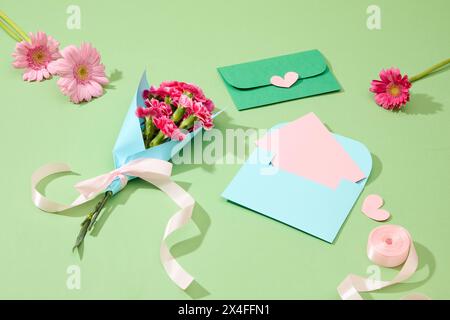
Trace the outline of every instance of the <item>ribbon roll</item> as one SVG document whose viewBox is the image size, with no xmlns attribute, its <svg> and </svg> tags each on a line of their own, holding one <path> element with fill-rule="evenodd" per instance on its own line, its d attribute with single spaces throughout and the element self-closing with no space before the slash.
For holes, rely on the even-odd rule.
<svg viewBox="0 0 450 320">
<path fill-rule="evenodd" d="M 32 176 L 31 182 L 32 200 L 36 207 L 44 211 L 56 213 L 81 205 L 95 198 L 99 193 L 103 192 L 114 180 L 119 179 L 122 187 L 124 187 L 130 177 L 138 177 L 156 186 L 168 195 L 181 209 L 171 217 L 168 222 L 162 240 L 160 251 L 160 255 L 161 261 L 168 275 L 178 286 L 184 290 L 193 282 L 193 277 L 182 268 L 171 254 L 168 247 L 165 242 L 169 235 L 181 228 L 190 221 L 195 203 L 194 199 L 182 188 L 170 179 L 172 164 L 164 160 L 146 158 L 142 158 L 133 161 L 117 169 L 103 175 L 77 183 L 75 187 L 80 194 L 78 198 L 69 205 L 61 204 L 50 200 L 37 191 L 36 188 L 40 181 L 46 177 L 52 174 L 71 171 L 69 166 L 63 163 L 51 164 L 46 165 L 35 171 Z"/>
<path fill-rule="evenodd" d="M 395 267 L 403 264 L 402 268 L 395 278 L 390 281 L 377 280 L 366 278 L 351 274 L 347 276 L 337 289 L 339 294 L 343 300 L 363 300 L 359 292 L 370 292 L 405 281 L 414 274 L 418 266 L 418 257 L 411 237 L 408 231 L 401 226 L 391 225 L 385 225 L 376 228 L 370 233 L 367 246 L 367 254 L 370 260 L 376 264 L 383 267 Z M 424 300 L 429 298 L 419 294 L 415 294 L 404 298 L 405 299 Z"/>
<path fill-rule="evenodd" d="M 410 236 L 406 229 L 396 226 L 388 225 L 376 228 L 370 233 L 367 246 L 367 255 L 371 261 L 380 266 L 392 268 L 403 264 L 407 259 L 410 252 L 410 248 L 414 249 L 412 246 L 412 241 Z M 416 257 L 417 262 L 414 268 L 417 266 L 418 258 Z"/>
</svg>

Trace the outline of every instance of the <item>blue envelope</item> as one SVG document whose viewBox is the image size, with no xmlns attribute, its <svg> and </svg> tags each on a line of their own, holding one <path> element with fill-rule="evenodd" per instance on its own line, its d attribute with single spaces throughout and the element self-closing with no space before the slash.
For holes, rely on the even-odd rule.
<svg viewBox="0 0 450 320">
<path fill-rule="evenodd" d="M 335 138 L 367 177 L 355 183 L 347 180 L 341 180 L 337 188 L 333 189 L 298 175 L 293 174 L 274 167 L 271 163 L 272 153 L 257 147 L 223 193 L 223 197 L 232 202 L 279 221 L 330 243 L 334 241 L 340 229 L 363 189 L 371 171 L 372 159 L 369 150 L 360 142 L 335 134 Z"/>
</svg>

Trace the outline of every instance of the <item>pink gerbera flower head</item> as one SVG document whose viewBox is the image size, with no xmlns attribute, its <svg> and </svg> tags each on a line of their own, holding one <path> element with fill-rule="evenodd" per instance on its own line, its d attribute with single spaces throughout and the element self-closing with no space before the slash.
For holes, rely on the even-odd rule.
<svg viewBox="0 0 450 320">
<path fill-rule="evenodd" d="M 105 74 L 105 66 L 100 62 L 101 58 L 97 50 L 88 43 L 83 43 L 80 48 L 72 45 L 68 46 L 61 52 L 62 58 L 49 64 L 49 71 L 60 76 L 60 78 L 57 83 L 61 91 L 64 95 L 69 96 L 71 101 L 75 103 L 79 103 L 83 101 L 89 101 L 94 97 L 100 97 L 103 93 L 103 85 L 110 83 Z"/>
<path fill-rule="evenodd" d="M 39 32 L 35 33 L 30 33 L 30 42 L 24 41 L 17 43 L 15 50 L 12 55 L 16 60 L 11 64 L 16 68 L 25 69 L 25 73 L 23 75 L 23 80 L 28 81 L 41 81 L 50 78 L 53 73 L 48 68 L 49 63 L 61 57 L 59 50 L 59 42 L 50 36 L 48 36 L 43 32 Z"/>
<path fill-rule="evenodd" d="M 382 70 L 379 75 L 381 80 L 373 80 L 371 84 L 370 91 L 375 93 L 375 100 L 378 105 L 388 110 L 397 110 L 403 107 L 409 100 L 410 96 L 409 89 L 411 88 L 411 84 L 408 79 L 407 75 L 402 76 L 399 69 L 391 68 L 392 69 Z"/>
</svg>

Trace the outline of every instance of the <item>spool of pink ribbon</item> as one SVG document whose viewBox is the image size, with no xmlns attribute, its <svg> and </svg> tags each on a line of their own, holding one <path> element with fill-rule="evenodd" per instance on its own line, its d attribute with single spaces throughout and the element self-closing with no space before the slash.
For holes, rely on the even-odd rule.
<svg viewBox="0 0 450 320">
<path fill-rule="evenodd" d="M 395 278 L 390 281 L 377 280 L 366 278 L 351 274 L 347 276 L 337 289 L 339 294 L 343 300 L 362 300 L 360 293 L 375 291 L 404 281 L 411 277 L 415 272 L 418 266 L 418 257 L 411 237 L 408 231 L 401 226 L 393 225 L 384 225 L 373 229 L 369 236 L 367 247 L 367 254 L 370 260 L 376 264 L 383 267 L 396 267 L 403 264 L 402 268 Z M 404 299 L 424 300 L 429 298 L 423 295 L 417 294 L 405 297 Z"/>
</svg>

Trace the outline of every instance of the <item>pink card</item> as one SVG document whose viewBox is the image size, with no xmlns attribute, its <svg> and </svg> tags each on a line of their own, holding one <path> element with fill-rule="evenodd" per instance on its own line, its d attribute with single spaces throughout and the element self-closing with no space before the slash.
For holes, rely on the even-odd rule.
<svg viewBox="0 0 450 320">
<path fill-rule="evenodd" d="M 274 154 L 272 164 L 276 167 L 334 189 L 336 189 L 343 178 L 355 183 L 366 177 L 359 167 L 323 124 L 314 113 L 310 113 L 268 134 L 257 142 L 258 146 Z"/>
</svg>

